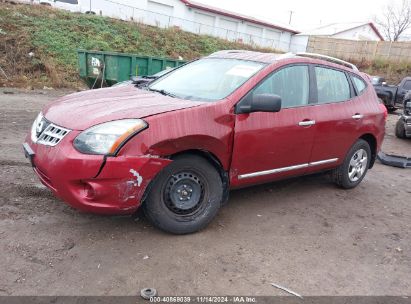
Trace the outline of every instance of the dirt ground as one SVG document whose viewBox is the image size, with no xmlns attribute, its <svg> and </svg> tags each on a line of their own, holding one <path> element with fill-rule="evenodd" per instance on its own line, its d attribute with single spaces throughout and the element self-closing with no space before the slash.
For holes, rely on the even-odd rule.
<svg viewBox="0 0 411 304">
<path fill-rule="evenodd" d="M 154 228 L 143 218 L 97 216 L 78 212 L 52 196 L 50 192 L 42 186 L 24 157 L 21 145 L 34 118 L 45 103 L 68 92 L 58 91 L 23 91 L 0 89 L 0 132 L 1 142 L 0 167 L 0 295 L 137 295 L 143 287 L 154 287 L 163 295 L 287 295 L 271 286 L 271 282 L 287 287 L 303 295 L 411 295 L 411 170 L 389 167 L 377 163 L 358 188 L 349 191 L 338 189 L 323 175 L 311 176 L 234 191 L 228 203 L 208 228 L 198 233 L 185 236 L 175 236 L 163 233 Z M 386 152 L 411 155 L 411 141 L 397 140 L 392 132 L 397 116 L 390 114 L 384 148 Z"/>
</svg>

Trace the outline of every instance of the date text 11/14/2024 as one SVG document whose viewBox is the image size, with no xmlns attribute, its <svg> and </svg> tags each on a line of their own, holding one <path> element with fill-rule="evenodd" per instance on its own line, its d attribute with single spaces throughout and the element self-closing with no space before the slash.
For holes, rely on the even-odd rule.
<svg viewBox="0 0 411 304">
<path fill-rule="evenodd" d="M 192 297 L 188 296 L 158 296 L 150 298 L 150 302 L 155 303 L 257 303 L 257 299 L 255 297 L 243 296 L 196 296 Z"/>
</svg>

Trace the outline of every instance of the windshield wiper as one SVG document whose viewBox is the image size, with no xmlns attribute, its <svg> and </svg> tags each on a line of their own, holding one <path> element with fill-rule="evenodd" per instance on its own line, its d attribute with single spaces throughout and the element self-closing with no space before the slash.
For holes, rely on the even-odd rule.
<svg viewBox="0 0 411 304">
<path fill-rule="evenodd" d="M 176 98 L 176 95 L 173 94 L 162 89 L 161 90 L 157 89 L 148 88 L 149 91 L 157 92 L 163 95 L 172 97 Z"/>
</svg>

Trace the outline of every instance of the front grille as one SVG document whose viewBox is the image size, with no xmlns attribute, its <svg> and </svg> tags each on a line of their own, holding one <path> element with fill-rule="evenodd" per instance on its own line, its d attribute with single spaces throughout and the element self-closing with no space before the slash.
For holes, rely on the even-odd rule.
<svg viewBox="0 0 411 304">
<path fill-rule="evenodd" d="M 57 126 L 52 123 L 51 122 L 41 134 L 37 140 L 37 144 L 42 144 L 50 146 L 54 146 L 58 144 L 69 132 L 70 130 Z"/>
<path fill-rule="evenodd" d="M 58 144 L 71 130 L 58 126 L 52 123 L 45 119 L 41 112 L 33 124 L 31 133 L 33 142 L 36 142 L 37 144 L 41 144 L 49 146 L 54 146 Z"/>
</svg>

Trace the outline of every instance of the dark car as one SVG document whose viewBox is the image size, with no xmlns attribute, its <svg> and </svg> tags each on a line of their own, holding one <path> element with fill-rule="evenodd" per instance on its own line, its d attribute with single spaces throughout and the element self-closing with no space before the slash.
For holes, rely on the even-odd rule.
<svg viewBox="0 0 411 304">
<path fill-rule="evenodd" d="M 386 81 L 384 77 L 376 76 L 371 76 L 371 83 L 374 85 L 386 85 Z"/>
<path fill-rule="evenodd" d="M 181 234 L 197 231 L 205 227 L 216 215 L 221 206 L 228 198 L 229 190 L 319 172 L 331 171 L 333 179 L 338 186 L 347 189 L 356 187 L 373 165 L 384 138 L 387 110 L 379 102 L 367 75 L 358 71 L 356 67 L 345 62 L 313 54 L 284 55 L 243 51 L 222 51 L 187 64 L 154 81 L 143 89 L 131 86 L 98 89 L 76 93 L 63 97 L 46 106 L 35 120 L 23 146 L 39 179 L 59 197 L 74 207 L 87 211 L 106 214 L 132 214 L 141 206 L 150 221 L 156 226 L 166 231 Z"/>
<path fill-rule="evenodd" d="M 395 133 L 398 138 L 411 138 L 411 91 L 405 95 L 404 99 L 404 103 L 403 112 L 396 125 Z"/>
<path fill-rule="evenodd" d="M 382 100 L 386 107 L 389 112 L 392 112 L 399 108 L 403 105 L 404 96 L 411 88 L 411 77 L 405 77 L 397 86 L 393 85 L 387 85 L 384 78 L 376 76 L 372 76 L 372 81 L 373 85 L 378 97 Z"/>
<path fill-rule="evenodd" d="M 117 87 L 124 86 L 132 84 L 136 86 L 141 88 L 145 87 L 152 82 L 175 69 L 176 68 L 170 68 L 161 71 L 155 74 L 146 76 L 134 76 L 129 80 L 123 81 L 115 84 L 111 87 Z"/>
</svg>

